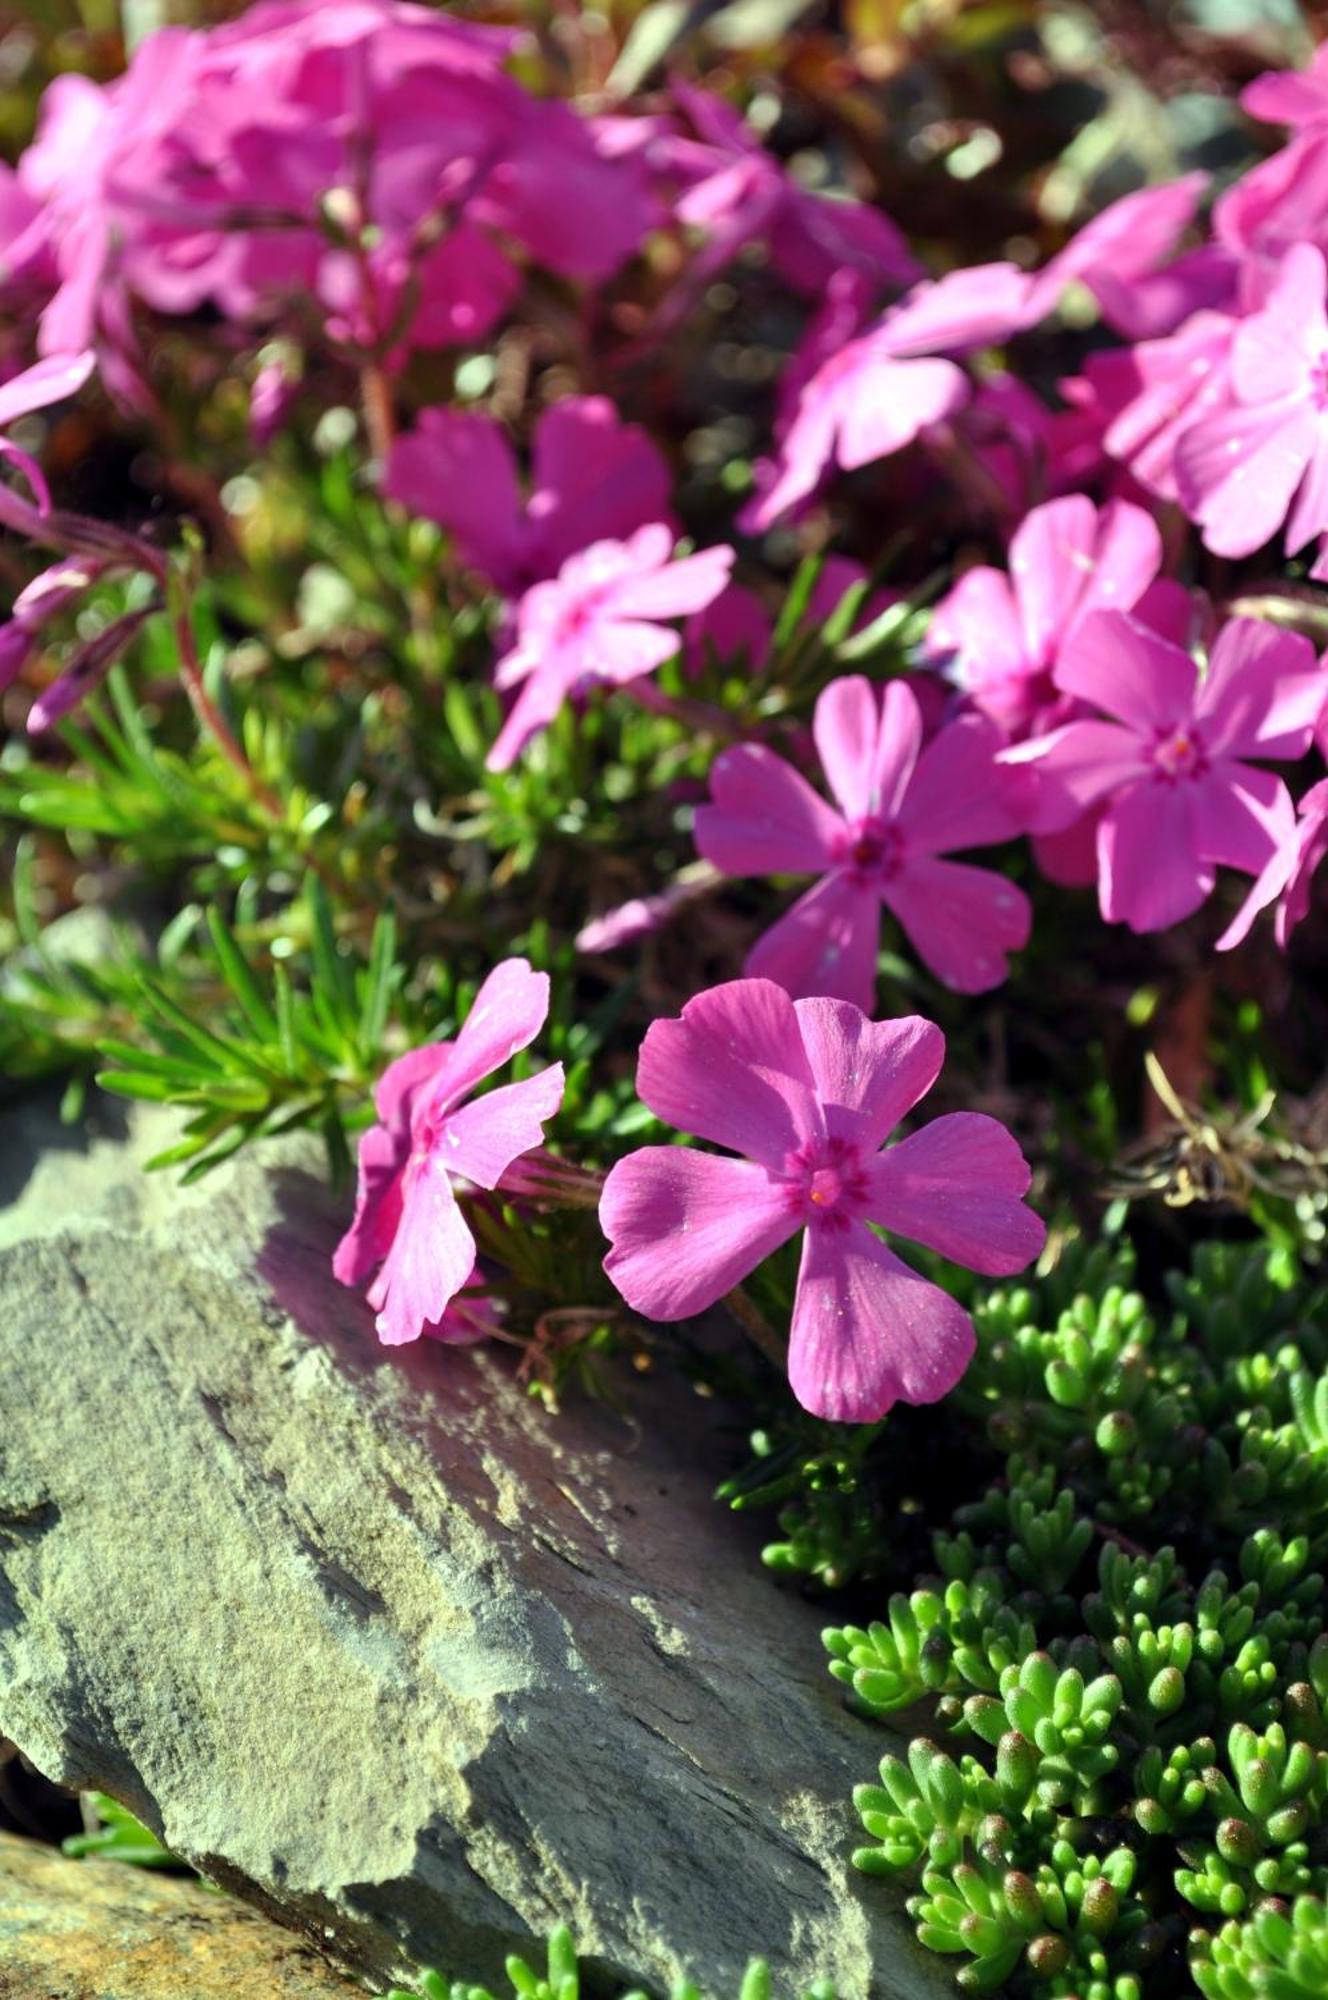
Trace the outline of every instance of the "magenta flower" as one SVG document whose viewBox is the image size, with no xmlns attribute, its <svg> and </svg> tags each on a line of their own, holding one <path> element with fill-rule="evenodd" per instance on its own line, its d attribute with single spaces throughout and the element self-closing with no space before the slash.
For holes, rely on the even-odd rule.
<svg viewBox="0 0 1328 2000">
<path fill-rule="evenodd" d="M 1219 950 L 1228 950 L 1245 939 L 1258 913 L 1272 903 L 1277 902 L 1274 931 L 1277 944 L 1285 950 L 1292 930 L 1308 915 L 1311 881 L 1328 852 L 1328 778 L 1317 783 L 1300 801 L 1298 822 L 1283 838 L 1248 893 L 1246 900 L 1216 945 Z"/>
<path fill-rule="evenodd" d="M 501 427 L 485 415 L 448 408 L 423 409 L 416 429 L 396 442 L 382 482 L 386 495 L 447 529 L 465 560 L 504 594 L 513 595 L 555 574 L 574 554 L 597 541 L 625 538 L 645 525 L 670 519 L 670 477 L 667 463 L 640 427 L 624 423 L 607 397 L 568 397 L 545 411 L 534 424 L 531 489 L 528 500 L 521 498 L 516 457 Z"/>
<path fill-rule="evenodd" d="M 496 664 L 495 685 L 501 689 L 518 686 L 522 689 L 486 760 L 489 770 L 507 770 L 530 738 L 549 723 L 569 696 L 598 684 L 624 685 L 651 672 L 679 652 L 679 635 L 662 621 L 699 612 L 724 590 L 735 554 L 725 545 L 672 561 L 674 537 L 667 525 L 653 522 L 623 541 L 604 540 L 569 558 L 552 581 L 535 584 L 519 602 L 515 646 Z"/>
<path fill-rule="evenodd" d="M 612 1247 L 604 1267 L 632 1309 L 660 1322 L 686 1319 L 711 1307 L 781 1245 L 805 1230 L 790 1333 L 788 1377 L 799 1402 L 812 1413 L 837 1421 L 875 1421 L 899 1400 L 925 1404 L 942 1398 L 961 1377 L 975 1347 L 971 1321 L 952 1298 L 897 1257 L 871 1225 L 897 1233 L 985 1275 L 1011 1275 L 1041 1251 L 1046 1228 L 1022 1202 L 1032 1177 L 1010 1132 L 989 1116 L 948 1115 L 882 1152 L 887 1136 L 936 1081 L 945 1053 L 941 1031 L 920 1016 L 875 1023 L 849 1002 L 821 997 L 795 1001 L 769 980 L 749 979 L 721 985 L 690 1000 L 679 1019 L 654 1022 L 643 1043 L 636 1082 L 641 1100 L 664 1121 L 741 1156 L 732 1158 L 672 1146 L 643 1148 L 614 1167 L 604 1187 L 599 1218 Z"/>
<path fill-rule="evenodd" d="M 814 739 L 835 805 L 828 804 L 792 766 L 760 744 L 743 744 L 722 753 L 711 770 L 711 802 L 696 812 L 696 842 L 700 854 L 725 875 L 815 874 L 821 878 L 755 946 L 746 963 L 748 973 L 776 981 L 793 995 L 829 994 L 870 1010 L 874 1001 L 881 904 L 894 914 L 923 962 L 946 984 L 966 993 L 988 990 L 1006 978 L 1008 953 L 1026 943 L 1032 917 L 1026 896 L 1000 875 L 942 858 L 959 849 L 1000 843 L 1022 830 L 1022 788 L 1005 783 L 994 759 L 1004 740 L 986 719 L 971 716 L 945 726 L 924 748 L 922 715 L 914 689 L 896 680 L 879 692 L 863 677 L 844 677 L 825 688 L 816 705 Z"/>
<path fill-rule="evenodd" d="M 766 529 L 814 491 L 832 463 L 851 471 L 893 454 L 959 409 L 971 395 L 968 377 L 955 361 L 938 357 L 1004 339 L 1024 319 L 1031 281 L 1011 264 L 995 264 L 957 271 L 936 282 L 921 285 L 878 323 L 826 360 L 801 390 L 795 413 L 780 446 L 775 480 L 744 517 L 752 528 Z"/>
<path fill-rule="evenodd" d="M 1190 655 L 1124 613 L 1100 611 L 1083 620 L 1063 651 L 1056 678 L 1060 687 L 1113 719 L 1078 719 L 1004 753 L 1002 762 L 1035 764 L 1045 780 L 1034 797 L 1040 831 L 1068 826 L 1094 806 L 1103 808 L 1095 836 L 1102 917 L 1142 933 L 1169 928 L 1198 909 L 1213 888 L 1218 864 L 1259 874 L 1291 829 L 1294 808 L 1283 780 L 1244 759 L 1296 759 L 1308 750 L 1328 689 L 1308 640 L 1256 620 L 1233 620 L 1220 631 L 1203 677 Z"/>
<path fill-rule="evenodd" d="M 1228 395 L 1221 407 L 1187 428 L 1176 450 L 1181 497 L 1209 548 L 1223 556 L 1249 556 L 1284 526 L 1288 555 L 1328 532 L 1328 314 L 1325 310 L 1326 266 L 1322 251 L 1303 243 L 1286 254 L 1264 307 L 1237 326 L 1231 341 Z"/>
<path fill-rule="evenodd" d="M 513 1161 L 542 1143 L 542 1122 L 553 1115 L 563 1098 L 563 1070 L 559 1063 L 468 1103 L 476 1085 L 532 1042 L 548 1014 L 549 980 L 520 958 L 498 965 L 485 980 L 455 1042 L 431 1044 L 411 1051 L 387 1067 L 374 1093 L 379 1122 L 361 1137 L 355 1217 L 334 1254 L 333 1271 L 342 1284 L 368 1287 L 380 1340 L 392 1346 L 412 1341 L 428 1330 L 445 1339 L 447 1309 L 472 1279 L 477 1246 L 457 1204 L 454 1180 L 494 1190 Z"/>
<path fill-rule="evenodd" d="M 976 708 L 1013 737 L 1025 734 L 1041 716 L 1065 702 L 1053 679 L 1062 646 L 1083 617 L 1096 608 L 1132 609 L 1157 576 L 1164 556 L 1160 534 L 1150 514 L 1119 500 L 1099 510 L 1083 495 L 1071 495 L 1036 508 L 1022 521 L 1010 545 L 1009 575 L 985 565 L 967 571 L 936 608 L 924 643 L 923 658 L 947 672 Z"/>
</svg>

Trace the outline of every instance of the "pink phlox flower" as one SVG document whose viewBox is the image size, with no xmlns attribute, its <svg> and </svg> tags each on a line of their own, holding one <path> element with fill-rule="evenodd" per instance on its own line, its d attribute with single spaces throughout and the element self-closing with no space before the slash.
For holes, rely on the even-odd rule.
<svg viewBox="0 0 1328 2000">
<path fill-rule="evenodd" d="M 1328 852 L 1328 779 L 1319 781 L 1300 801 L 1297 823 L 1282 839 L 1251 888 L 1244 903 L 1216 945 L 1218 950 L 1230 950 L 1247 936 L 1257 915 L 1272 902 L 1277 904 L 1273 931 L 1278 945 L 1285 951 L 1292 931 L 1309 914 L 1311 881 Z"/>
<path fill-rule="evenodd" d="M 548 1015 L 549 980 L 521 958 L 499 964 L 485 980 L 455 1041 L 417 1047 L 388 1066 L 374 1092 L 379 1121 L 361 1137 L 355 1218 L 334 1253 L 333 1270 L 340 1282 L 356 1288 L 367 1285 L 380 1339 L 389 1346 L 406 1343 L 443 1324 L 450 1305 L 473 1278 L 476 1244 L 455 1197 L 457 1180 L 492 1191 L 515 1160 L 543 1142 L 543 1123 L 557 1111 L 564 1089 L 561 1063 L 473 1099 L 474 1087 L 534 1040 Z"/>
<path fill-rule="evenodd" d="M 593 542 L 624 539 L 648 523 L 671 523 L 669 467 L 647 434 L 636 425 L 624 423 L 607 397 L 574 396 L 554 404 L 537 418 L 532 440 L 530 493 L 523 500 L 516 458 L 501 426 L 485 415 L 444 407 L 423 409 L 414 430 L 396 441 L 382 483 L 386 495 L 447 529 L 465 560 L 501 592 L 510 596 L 554 575 L 567 560 Z"/>
<path fill-rule="evenodd" d="M 1061 652 L 1056 684 L 1098 711 L 1003 753 L 1002 762 L 1035 764 L 1043 781 L 1034 797 L 1042 830 L 1068 827 L 1093 807 L 1102 811 L 1095 836 L 1102 917 L 1142 933 L 1168 928 L 1194 913 L 1211 892 L 1219 864 L 1258 875 L 1290 831 L 1295 811 L 1283 779 L 1246 759 L 1293 760 L 1305 754 L 1324 706 L 1328 685 L 1307 639 L 1256 620 L 1234 619 L 1219 633 L 1203 676 L 1192 656 L 1127 614 L 1100 610 L 1082 620 Z"/>
<path fill-rule="evenodd" d="M 533 585 L 517 606 L 515 643 L 495 667 L 495 686 L 521 690 L 486 760 L 489 770 L 507 770 L 530 738 L 550 722 L 568 697 L 597 685 L 623 686 L 655 670 L 680 651 L 680 635 L 664 621 L 694 614 L 716 598 L 726 585 L 734 558 L 732 547 L 718 546 L 673 561 L 674 534 L 666 524 L 656 522 L 640 528 L 625 540 L 603 540 L 567 559 L 554 579 Z"/>
<path fill-rule="evenodd" d="M 1098 607 L 1131 610 L 1158 575 L 1163 561 L 1162 539 L 1153 518 L 1138 507 L 1117 500 L 1100 509 L 1084 495 L 1070 495 L 1036 508 L 1023 519 L 1010 544 L 1009 574 L 983 565 L 967 571 L 935 608 L 921 657 L 944 672 L 977 708 L 1013 739 L 1028 734 L 1049 711 L 1062 720 L 1066 699 L 1053 678 L 1063 644 L 1083 617 Z"/>
<path fill-rule="evenodd" d="M 862 272 L 876 287 L 912 284 L 921 274 L 901 232 L 882 211 L 855 200 L 806 189 L 791 177 L 737 112 L 713 95 L 675 79 L 671 91 L 701 135 L 701 145 L 673 147 L 671 162 L 689 184 L 673 205 L 678 219 L 708 237 L 701 261 L 707 276 L 725 267 L 750 241 L 767 241 L 772 266 L 795 291 L 818 298 L 835 273 L 846 268 Z"/>
<path fill-rule="evenodd" d="M 1315 52 L 1308 69 L 1304 71 L 1267 72 L 1244 88 L 1239 101 L 1248 114 L 1263 121 L 1297 127 L 1328 124 L 1328 43 L 1322 43 Z"/>
<path fill-rule="evenodd" d="M 804 1237 L 787 1354 L 790 1384 L 803 1407 L 833 1421 L 874 1421 L 897 1402 L 932 1403 L 953 1389 L 975 1350 L 971 1320 L 947 1293 L 909 1268 L 877 1234 L 873 1224 L 987 1275 L 1008 1275 L 1024 1268 L 1043 1248 L 1045 1226 L 1023 1203 L 1030 1171 L 1010 1132 L 989 1116 L 961 1113 L 941 1117 L 894 1146 L 885 1143 L 898 1123 L 933 1086 L 945 1056 L 943 1034 L 920 1016 L 876 1023 L 844 1000 L 816 996 L 795 1001 L 767 979 L 745 979 L 716 987 L 688 1002 L 680 1019 L 654 1022 L 642 1046 L 636 1085 L 642 1101 L 664 1121 L 740 1157 L 672 1146 L 643 1148 L 612 1168 L 604 1189 L 599 1216 L 611 1248 L 604 1267 L 632 1309 L 660 1322 L 689 1318 L 714 1305 L 770 1254 L 799 1233 Z"/>
<path fill-rule="evenodd" d="M 826 358 L 804 384 L 779 449 L 773 482 L 744 513 L 744 525 L 762 531 L 816 491 L 831 465 L 852 471 L 895 453 L 963 406 L 971 392 L 968 376 L 955 360 L 942 357 L 1004 339 L 1026 310 L 1030 280 L 1011 264 L 995 264 L 958 271 L 918 287 L 873 327 Z"/>
<path fill-rule="evenodd" d="M 1239 324 L 1231 341 L 1227 398 L 1221 406 L 1186 429 L 1177 446 L 1177 471 L 1182 499 L 1210 549 L 1223 556 L 1251 555 L 1284 525 L 1288 555 L 1328 533 L 1328 314 L 1325 310 L 1326 269 L 1323 252 L 1306 243 L 1288 252 L 1264 307 Z"/>
<path fill-rule="evenodd" d="M 898 679 L 879 691 L 862 676 L 836 680 L 820 694 L 814 717 L 815 745 L 835 804 L 829 804 L 793 766 L 761 744 L 741 744 L 720 754 L 711 772 L 711 802 L 697 811 L 695 835 L 699 853 L 725 875 L 815 874 L 819 879 L 754 947 L 746 962 L 749 974 L 773 979 L 796 996 L 827 994 L 870 1009 L 875 993 L 881 905 L 892 911 L 924 964 L 944 983 L 966 993 L 988 990 L 1006 978 L 1008 953 L 1026 944 L 1032 915 L 1024 893 L 998 874 L 944 858 L 955 851 L 1003 842 L 1022 830 L 1023 786 L 1006 783 L 994 757 L 1005 739 L 986 719 L 975 715 L 946 725 L 924 746 L 923 716 L 915 690 Z"/>
<path fill-rule="evenodd" d="M 1247 313 L 1265 305 L 1284 256 L 1291 250 L 1307 242 L 1328 253 L 1328 129 L 1306 131 L 1270 157 L 1258 163 L 1222 194 L 1213 209 L 1214 253 L 1227 259 L 1234 273 L 1232 309 Z"/>
</svg>

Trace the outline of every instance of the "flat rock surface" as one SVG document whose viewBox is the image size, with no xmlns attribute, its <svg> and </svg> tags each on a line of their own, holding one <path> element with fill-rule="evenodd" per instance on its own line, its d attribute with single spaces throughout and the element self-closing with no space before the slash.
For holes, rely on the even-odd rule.
<svg viewBox="0 0 1328 2000">
<path fill-rule="evenodd" d="M 364 1989 L 333 1973 L 309 1947 L 241 1904 L 190 1882 L 104 1860 L 75 1862 L 36 1842 L 0 1834 L 0 2000 L 354 2000 Z"/>
<path fill-rule="evenodd" d="M 579 1398 L 555 1417 L 525 1392 L 501 1348 L 380 1350 L 364 1304 L 333 1281 L 328 1262 L 347 1209 L 318 1178 L 318 1148 L 290 1139 L 222 1169 L 191 1191 L 137 1167 L 164 1136 L 156 1114 L 97 1139 L 72 1140 L 32 1106 L 0 1123 L 0 1456 L 0 1728 L 52 1779 L 116 1795 L 206 1874 L 295 1926 L 345 1965 L 383 1982 L 413 1960 L 471 1979 L 495 1977 L 504 1953 L 566 1919 L 589 1959 L 627 1980 L 667 1983 L 685 1967 L 726 2000 L 751 1952 L 765 1952 L 783 1979 L 835 1978 L 845 1999 L 949 1993 L 946 1970 L 917 1949 L 887 1889 L 852 1872 L 851 1783 L 871 1776 L 884 1739 L 843 1711 L 823 1665 L 818 1613 L 761 1574 L 748 1530 L 714 1502 L 714 1410 L 660 1374 L 627 1383 L 621 1412 Z"/>
</svg>

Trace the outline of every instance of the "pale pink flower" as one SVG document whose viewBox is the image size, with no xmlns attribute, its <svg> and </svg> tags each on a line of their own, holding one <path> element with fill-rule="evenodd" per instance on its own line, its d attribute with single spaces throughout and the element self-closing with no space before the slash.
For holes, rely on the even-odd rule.
<svg viewBox="0 0 1328 2000">
<path fill-rule="evenodd" d="M 1012 737 L 1024 735 L 1048 711 L 1065 705 L 1053 678 L 1061 649 L 1081 619 L 1096 608 L 1132 609 L 1157 577 L 1163 560 L 1162 539 L 1151 515 L 1121 500 L 1099 509 L 1084 495 L 1070 495 L 1036 508 L 1025 517 L 1010 543 L 1009 574 L 985 565 L 968 570 L 936 607 L 923 648 L 923 659 L 946 672 L 973 705 Z"/>
<path fill-rule="evenodd" d="M 1285 950 L 1292 930 L 1308 915 L 1312 879 L 1328 852 L 1328 778 L 1318 783 L 1300 800 L 1298 822 L 1282 839 L 1251 888 L 1244 903 L 1216 945 L 1219 950 L 1231 949 L 1246 937 L 1260 911 L 1276 901 L 1274 932 L 1278 945 Z"/>
<path fill-rule="evenodd" d="M 495 686 L 522 689 L 486 760 L 489 770 L 507 770 L 528 740 L 551 721 L 568 697 L 596 685 L 622 686 L 650 673 L 679 652 L 679 634 L 662 621 L 697 613 L 721 593 L 734 561 L 733 549 L 721 545 L 672 562 L 674 535 L 668 526 L 658 522 L 640 528 L 625 541 L 602 540 L 568 559 L 554 579 L 534 585 L 518 603 L 515 645 L 495 666 Z"/>
<path fill-rule="evenodd" d="M 835 1421 L 875 1421 L 899 1401 L 933 1403 L 954 1387 L 975 1350 L 971 1320 L 950 1296 L 899 1259 L 871 1225 L 923 1244 L 952 1261 L 991 1276 L 1023 1270 L 1042 1248 L 1046 1228 L 1023 1203 L 1031 1173 L 1012 1135 L 990 1116 L 960 1113 L 943 1117 L 882 1151 L 895 1126 L 933 1086 L 944 1059 L 944 1037 L 920 1016 L 875 1023 L 844 1000 L 816 997 L 795 1001 L 769 980 L 746 979 L 719 986 L 690 1000 L 679 1019 L 654 1022 L 642 1046 L 636 1086 L 643 1102 L 665 1122 L 741 1156 L 734 1158 L 673 1146 L 643 1148 L 614 1167 L 604 1187 L 599 1218 L 612 1247 L 604 1267 L 632 1309 L 660 1322 L 689 1318 L 714 1305 L 778 1247 L 805 1230 L 787 1354 L 790 1384 L 805 1409 Z"/>
<path fill-rule="evenodd" d="M 1003 753 L 1003 762 L 1035 764 L 1044 781 L 1036 792 L 1037 824 L 1046 831 L 1071 825 L 1092 807 L 1102 808 L 1096 839 L 1101 915 L 1141 933 L 1169 928 L 1192 914 L 1210 894 L 1219 864 L 1258 874 L 1290 831 L 1295 812 L 1283 779 L 1245 759 L 1295 760 L 1308 750 L 1328 687 L 1307 639 L 1256 620 L 1233 620 L 1219 633 L 1203 677 L 1191 655 L 1122 612 L 1098 611 L 1083 620 L 1062 652 L 1056 678 L 1060 688 L 1114 719 L 1079 719 Z"/>
<path fill-rule="evenodd" d="M 1187 428 L 1177 447 L 1177 467 L 1182 499 L 1213 552 L 1232 557 L 1252 554 L 1284 526 L 1288 555 L 1328 532 L 1328 314 L 1325 310 L 1326 267 L 1323 252 L 1305 243 L 1287 253 L 1264 307 L 1239 324 L 1231 340 L 1228 394 L 1222 406 Z"/>
<path fill-rule="evenodd" d="M 476 1245 L 456 1199 L 455 1181 L 493 1190 L 514 1161 L 543 1142 L 542 1123 L 556 1112 L 563 1095 L 561 1063 L 472 1099 L 476 1085 L 533 1041 L 548 1014 L 549 980 L 521 958 L 502 962 L 485 980 L 455 1041 L 418 1047 L 388 1066 L 374 1091 L 379 1122 L 360 1138 L 355 1218 L 334 1255 L 333 1269 L 340 1282 L 357 1288 L 366 1284 L 383 1344 L 403 1344 L 430 1330 L 445 1339 L 447 1310 L 473 1278 Z"/>
<path fill-rule="evenodd" d="M 840 678 L 821 693 L 814 715 L 814 740 L 835 804 L 825 801 L 793 766 L 762 745 L 747 743 L 722 752 L 711 772 L 711 802 L 696 812 L 696 842 L 700 854 L 725 875 L 814 874 L 820 878 L 754 947 L 747 960 L 748 973 L 773 979 L 794 995 L 828 994 L 870 1009 L 874 999 L 881 905 L 892 911 L 923 962 L 946 984 L 967 993 L 999 985 L 1008 972 L 1007 954 L 1026 943 L 1032 916 L 1024 893 L 1000 875 L 943 858 L 957 850 L 1003 842 L 1022 830 L 1022 786 L 1007 784 L 994 759 L 1004 740 L 992 725 L 977 715 L 948 724 L 924 746 L 923 717 L 913 688 L 896 679 L 879 691 L 861 676 Z"/>
<path fill-rule="evenodd" d="M 645 525 L 670 519 L 670 474 L 665 460 L 643 429 L 623 422 L 607 397 L 568 397 L 543 412 L 534 425 L 529 498 L 522 497 L 516 456 L 501 426 L 481 413 L 444 407 L 423 409 L 414 429 L 395 442 L 382 483 L 386 495 L 448 530 L 465 560 L 506 596 L 552 576 L 574 555 L 596 541 L 624 538 Z"/>
</svg>

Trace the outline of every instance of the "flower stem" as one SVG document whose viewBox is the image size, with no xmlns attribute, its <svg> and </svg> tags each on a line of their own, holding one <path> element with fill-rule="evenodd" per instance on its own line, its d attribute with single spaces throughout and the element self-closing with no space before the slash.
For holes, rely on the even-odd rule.
<svg viewBox="0 0 1328 2000">
<path fill-rule="evenodd" d="M 787 1353 L 774 1330 L 742 1286 L 735 1286 L 724 1298 L 722 1302 L 752 1341 L 782 1374 L 787 1368 Z"/>
</svg>

